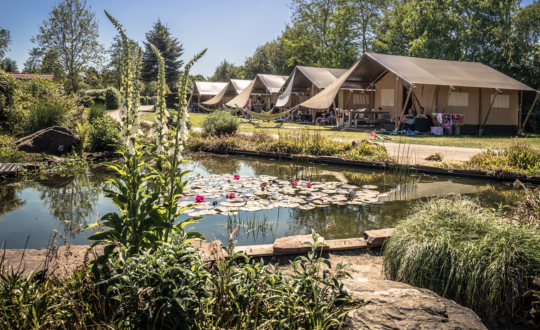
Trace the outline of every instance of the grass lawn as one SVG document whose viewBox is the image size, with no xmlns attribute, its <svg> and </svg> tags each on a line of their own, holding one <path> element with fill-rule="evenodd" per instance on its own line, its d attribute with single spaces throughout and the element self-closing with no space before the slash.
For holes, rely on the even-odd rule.
<svg viewBox="0 0 540 330">
<path fill-rule="evenodd" d="M 417 137 L 398 136 L 395 142 L 424 145 L 445 146 L 475 148 L 483 148 L 499 149 L 512 145 L 512 140 L 511 136 L 477 136 L 471 135 L 470 137 L 422 135 Z M 240 131 L 245 132 L 254 132 L 263 131 L 270 134 L 287 133 L 299 133 L 306 130 L 313 132 L 317 131 L 330 138 L 342 140 L 360 140 L 369 138 L 369 133 L 359 132 L 349 132 L 329 127 L 318 127 L 314 125 L 310 125 L 290 123 L 286 123 L 279 129 L 267 128 L 269 129 L 257 129 L 251 124 L 240 124 Z M 527 139 L 535 148 L 540 148 L 540 135 L 536 134 L 528 134 L 518 139 Z M 203 119 L 207 114 L 195 113 L 190 113 L 190 119 L 194 127 L 200 127 Z M 273 125 L 273 123 L 264 123 L 263 125 L 268 126 Z M 303 126 L 306 128 L 298 129 L 292 128 Z"/>
<path fill-rule="evenodd" d="M 139 112 L 139 118 L 140 120 L 151 121 L 153 122 L 155 119 L 155 112 Z"/>
</svg>

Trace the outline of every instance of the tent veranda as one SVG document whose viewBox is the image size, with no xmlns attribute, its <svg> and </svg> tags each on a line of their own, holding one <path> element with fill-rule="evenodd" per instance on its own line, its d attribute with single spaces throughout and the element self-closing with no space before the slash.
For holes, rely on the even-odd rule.
<svg viewBox="0 0 540 330">
<path fill-rule="evenodd" d="M 188 102 L 188 108 L 192 108 L 193 104 L 196 98 L 197 104 L 201 104 L 205 99 L 207 100 L 216 96 L 225 88 L 228 83 L 222 82 L 206 82 L 196 81 L 193 86 L 193 90 L 190 98 Z"/>
<path fill-rule="evenodd" d="M 209 100 L 201 103 L 207 105 L 218 105 L 228 102 L 239 94 L 246 88 L 251 84 L 251 80 L 247 80 L 231 79 L 226 85 L 219 93 Z"/>
<path fill-rule="evenodd" d="M 301 106 L 318 109 L 325 109 L 331 106 L 337 95 L 340 100 L 344 99 L 344 90 L 353 83 L 361 89 L 375 89 L 369 104 L 370 108 L 379 108 L 389 111 L 388 119 L 393 116 L 397 118 L 401 117 L 407 105 L 411 103 L 414 108 L 424 107 L 427 113 L 452 113 L 466 115 L 461 134 L 473 134 L 488 131 L 492 134 L 503 133 L 515 133 L 521 130 L 526 121 L 521 121 L 521 114 L 524 99 L 534 103 L 538 96 L 538 92 L 524 84 L 500 72 L 481 63 L 450 61 L 379 54 L 365 53 L 350 69 L 321 92 L 301 104 Z M 344 103 L 340 102 L 340 108 Z"/>
<path fill-rule="evenodd" d="M 263 74 L 258 74 L 252 82 L 237 96 L 230 101 L 226 103 L 227 106 L 232 107 L 243 107 L 247 104 L 250 97 L 253 96 L 260 97 L 266 105 L 269 99 L 274 105 L 277 101 L 278 95 L 287 77 L 286 76 Z"/>
</svg>

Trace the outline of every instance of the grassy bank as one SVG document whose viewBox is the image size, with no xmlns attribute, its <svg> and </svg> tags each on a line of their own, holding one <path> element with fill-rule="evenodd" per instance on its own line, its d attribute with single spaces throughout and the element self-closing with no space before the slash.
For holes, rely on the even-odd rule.
<svg viewBox="0 0 540 330">
<path fill-rule="evenodd" d="M 512 142 L 509 136 L 482 136 L 472 135 L 468 137 L 460 136 L 444 136 L 423 135 L 416 137 L 408 137 L 406 136 L 400 137 L 401 143 L 438 146 L 489 149 L 501 149 L 511 146 Z M 360 140 L 369 138 L 369 133 L 357 132 L 349 132 L 330 127 L 320 127 L 310 124 L 285 123 L 281 129 L 267 128 L 269 129 L 259 129 L 250 124 L 243 123 L 240 126 L 240 132 L 265 132 L 269 134 L 278 134 L 284 131 L 293 135 L 298 135 L 305 130 L 312 130 L 316 131 L 330 139 L 335 139 L 347 141 Z M 532 146 L 540 148 L 540 135 L 534 134 L 527 134 L 526 137 L 519 137 L 520 140 L 527 140 Z M 194 113 L 190 114 L 194 127 L 199 127 L 206 114 Z M 387 143 L 397 143 L 397 141 L 388 141 Z M 301 126 L 306 127 L 301 129 L 294 129 Z M 269 126 L 269 123 L 263 124 Z"/>
<path fill-rule="evenodd" d="M 398 224 L 392 237 L 386 244 L 384 252 L 385 272 L 390 279 L 429 289 L 464 306 L 469 307 L 489 322 L 495 322 L 502 317 L 527 320 L 531 322 L 536 316 L 533 301 L 540 301 L 540 233 L 538 229 L 539 221 L 516 221 L 521 213 L 513 212 L 511 217 L 494 210 L 482 208 L 477 202 L 458 197 L 433 199 L 416 207 L 407 219 Z"/>
<path fill-rule="evenodd" d="M 205 136 L 201 133 L 196 132 L 192 132 L 188 141 L 188 148 L 192 151 L 204 151 L 222 153 L 226 153 L 231 150 L 237 148 L 247 150 L 280 153 L 284 154 L 286 153 L 302 155 L 329 156 L 336 156 L 354 160 L 377 161 L 387 161 L 391 160 L 384 147 L 364 141 L 354 142 L 332 140 L 317 132 L 308 132 L 304 131 L 301 135 L 295 135 L 282 133 L 276 138 L 266 133 L 255 133 L 250 135 L 240 134 L 227 135 L 219 137 L 213 136 Z"/>
</svg>

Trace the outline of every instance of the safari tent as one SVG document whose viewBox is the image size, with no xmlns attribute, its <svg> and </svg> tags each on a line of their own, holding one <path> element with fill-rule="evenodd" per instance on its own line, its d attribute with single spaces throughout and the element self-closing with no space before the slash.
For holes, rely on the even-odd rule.
<svg viewBox="0 0 540 330">
<path fill-rule="evenodd" d="M 323 91 L 302 103 L 301 106 L 318 109 L 328 109 L 338 96 L 340 109 L 353 109 L 357 106 L 386 110 L 386 119 L 397 118 L 396 126 L 406 109 L 423 107 L 428 114 L 439 113 L 464 115 L 464 124 L 461 129 L 461 134 L 514 134 L 522 129 L 529 116 L 522 122 L 523 99 L 535 103 L 538 98 L 538 92 L 524 84 L 481 63 L 440 60 L 369 53 L 365 53 L 351 68 Z M 358 99 L 368 104 L 359 105 L 352 103 L 348 108 L 345 101 L 347 85 L 355 84 L 361 90 L 374 90 L 373 97 Z"/>
<path fill-rule="evenodd" d="M 237 97 L 226 103 L 227 106 L 232 107 L 244 107 L 248 102 L 249 98 L 253 96 L 253 101 L 260 97 L 264 104 L 268 104 L 268 100 L 273 104 L 277 103 L 277 98 L 284 83 L 287 78 L 287 76 L 265 74 L 257 74 L 255 78 Z"/>
<path fill-rule="evenodd" d="M 194 84 L 192 94 L 188 103 L 188 108 L 192 108 L 194 102 L 199 104 L 216 96 L 225 88 L 228 83 L 224 82 L 207 82 L 196 81 Z"/>
<path fill-rule="evenodd" d="M 215 96 L 209 100 L 201 103 L 207 105 L 213 105 L 220 106 L 225 103 L 231 100 L 243 91 L 247 87 L 251 84 L 252 80 L 247 80 L 231 79 L 221 91 Z"/>
</svg>

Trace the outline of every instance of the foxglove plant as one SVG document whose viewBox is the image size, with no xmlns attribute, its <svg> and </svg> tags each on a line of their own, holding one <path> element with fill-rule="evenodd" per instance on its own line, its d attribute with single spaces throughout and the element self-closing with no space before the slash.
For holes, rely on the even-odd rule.
<svg viewBox="0 0 540 330">
<path fill-rule="evenodd" d="M 179 124 L 172 141 L 168 141 L 166 131 L 161 136 L 159 142 L 163 150 L 152 154 L 150 160 L 144 161 L 144 146 L 138 138 L 139 130 L 138 126 L 139 84 L 141 51 L 139 47 L 136 59 L 130 56 L 129 40 L 121 26 L 112 16 L 105 12 L 107 16 L 119 31 L 122 37 L 123 55 L 122 96 L 121 115 L 123 144 L 119 153 L 123 155 L 123 163 L 106 163 L 105 165 L 115 170 L 117 178 L 109 181 L 116 189 L 106 191 L 106 197 L 112 200 L 119 212 L 108 213 L 98 221 L 90 225 L 86 229 L 101 225 L 109 230 L 92 235 L 88 238 L 95 241 L 92 245 L 108 243 L 104 255 L 97 259 L 97 264 L 102 264 L 118 245 L 128 254 L 137 253 L 140 249 L 149 248 L 155 249 L 164 242 L 170 241 L 172 235 L 180 235 L 189 239 L 201 239 L 202 235 L 195 232 L 185 232 L 185 227 L 198 221 L 201 217 L 189 218 L 174 224 L 179 215 L 190 206 L 179 208 L 178 202 L 188 181 L 182 179 L 189 171 L 178 172 L 179 166 L 183 163 L 182 156 L 183 145 L 187 138 L 187 128 Z M 159 66 L 160 77 L 158 81 L 161 101 L 160 103 L 161 133 L 165 124 L 164 93 L 164 62 L 159 52 L 154 48 L 160 59 Z M 207 51 L 204 50 L 187 64 L 181 78 L 179 95 L 181 110 L 186 107 L 185 93 L 190 67 Z M 187 117 L 184 111 L 178 111 L 177 123 L 185 123 Z M 148 180 L 153 182 L 153 190 L 148 189 Z M 169 147 L 168 152 L 164 152 L 167 143 Z M 148 169 L 143 173 L 143 168 Z"/>
<path fill-rule="evenodd" d="M 159 67 L 158 74 L 158 87 L 157 106 L 155 120 L 156 126 L 154 135 L 156 142 L 156 155 L 163 155 L 166 151 L 167 145 L 167 136 L 168 130 L 167 123 L 167 119 L 169 115 L 165 107 L 165 79 L 164 60 L 158 49 L 154 45 L 150 45 L 153 51 L 156 55 L 158 60 Z"/>
</svg>

